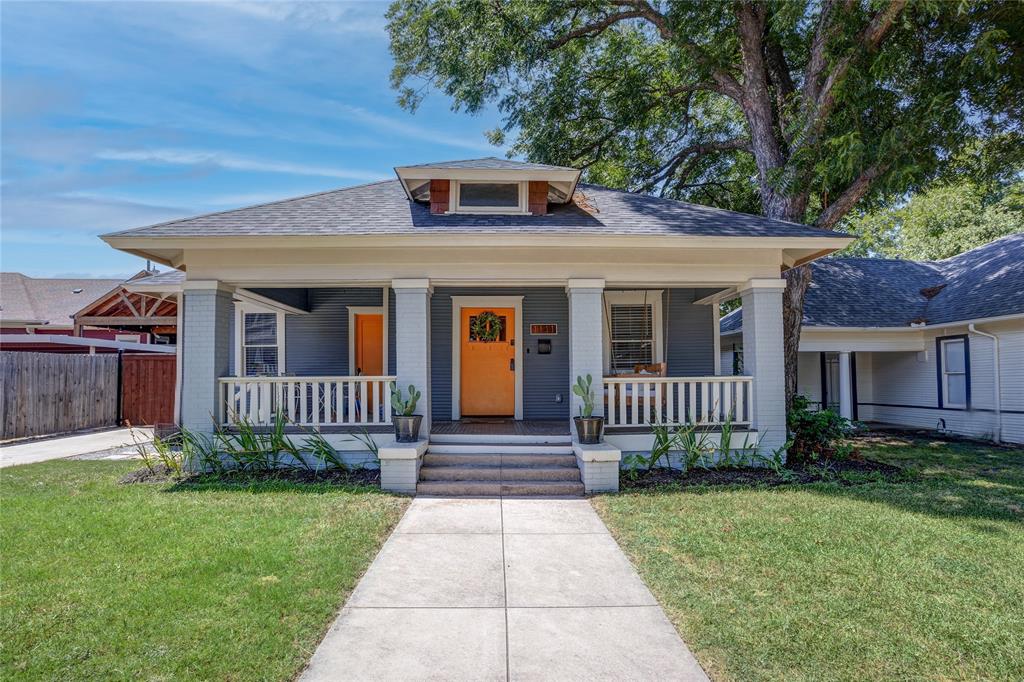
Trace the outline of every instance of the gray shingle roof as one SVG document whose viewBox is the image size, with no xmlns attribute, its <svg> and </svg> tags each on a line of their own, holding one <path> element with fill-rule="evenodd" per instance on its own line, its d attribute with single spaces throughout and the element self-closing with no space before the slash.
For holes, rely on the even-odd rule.
<svg viewBox="0 0 1024 682">
<path fill-rule="evenodd" d="M 476 159 L 456 160 L 403 166 L 399 168 L 421 168 L 454 169 L 501 170 L 535 170 L 578 171 L 575 168 L 511 160 L 494 157 L 487 157 Z"/>
<path fill-rule="evenodd" d="M 244 208 L 172 221 L 111 234 L 119 236 L 161 237 L 325 235 L 420 235 L 464 233 L 525 234 L 555 234 L 759 237 L 763 236 L 843 238 L 847 235 L 808 226 L 591 185 L 579 185 L 575 201 L 563 205 L 551 204 L 546 216 L 432 214 L 427 205 L 408 201 L 398 180 L 389 180 Z"/>
<path fill-rule="evenodd" d="M 183 283 L 185 280 L 185 272 L 178 270 L 168 270 L 151 275 L 130 280 L 132 285 L 174 285 Z"/>
<path fill-rule="evenodd" d="M 27 322 L 46 323 L 59 326 L 72 326 L 72 315 L 89 303 L 113 290 L 122 280 L 115 279 L 61 278 L 57 279 L 29 277 L 17 272 L 0 272 L 0 318 L 5 322 Z"/>
<path fill-rule="evenodd" d="M 903 260 L 863 258 L 828 258 L 811 263 L 813 278 L 804 303 L 803 325 L 818 327 L 905 327 L 918 320 L 930 325 L 1024 313 L 1024 233 L 1003 237 L 983 246 L 945 260 L 920 262 Z M 734 332 L 741 327 L 742 311 L 735 311 L 719 320 L 722 334 Z M 932 298 L 925 297 L 921 290 L 934 287 L 942 287 Z"/>
</svg>

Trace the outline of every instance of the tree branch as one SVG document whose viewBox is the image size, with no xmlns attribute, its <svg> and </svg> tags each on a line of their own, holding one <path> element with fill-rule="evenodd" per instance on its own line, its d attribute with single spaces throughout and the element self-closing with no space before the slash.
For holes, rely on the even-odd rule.
<svg viewBox="0 0 1024 682">
<path fill-rule="evenodd" d="M 868 192 L 875 181 L 890 169 L 891 164 L 887 162 L 876 164 L 867 168 L 841 193 L 837 199 L 824 210 L 815 222 L 816 226 L 826 229 L 830 229 L 851 210 L 854 205 Z"/>
<path fill-rule="evenodd" d="M 712 61 L 704 50 L 695 43 L 679 36 L 672 30 L 666 17 L 649 4 L 648 0 L 619 0 L 620 5 L 633 8 L 645 19 L 655 27 L 663 40 L 677 44 L 687 50 L 697 62 L 709 70 L 715 83 L 714 91 L 729 97 L 739 103 L 742 96 L 742 91 L 738 82 L 729 73 L 714 65 Z"/>
<path fill-rule="evenodd" d="M 750 140 L 745 138 L 737 138 L 729 140 L 694 144 L 676 152 L 662 168 L 657 175 L 641 187 L 641 191 L 650 191 L 660 183 L 670 178 L 684 161 L 690 160 L 689 168 L 706 155 L 717 152 L 740 150 L 750 151 Z"/>
<path fill-rule="evenodd" d="M 547 45 L 550 50 L 558 49 L 573 40 L 584 37 L 592 37 L 598 35 L 614 24 L 625 20 L 644 17 L 643 13 L 639 11 L 628 11 L 607 15 L 603 19 L 588 24 L 548 41 Z"/>
<path fill-rule="evenodd" d="M 805 84 L 805 93 L 806 131 L 813 138 L 815 133 L 823 127 L 835 104 L 835 87 L 847 74 L 856 57 L 865 52 L 872 53 L 878 49 L 893 27 L 898 16 L 905 7 L 907 0 L 891 0 L 887 6 L 875 14 L 858 36 L 855 49 L 851 49 L 845 56 L 838 61 L 820 86 L 818 84 L 825 59 L 825 44 L 831 31 L 830 27 L 825 28 L 821 38 L 821 44 L 817 46 L 818 57 L 811 56 L 816 69 L 813 80 L 810 62 L 808 68 L 808 80 Z"/>
</svg>

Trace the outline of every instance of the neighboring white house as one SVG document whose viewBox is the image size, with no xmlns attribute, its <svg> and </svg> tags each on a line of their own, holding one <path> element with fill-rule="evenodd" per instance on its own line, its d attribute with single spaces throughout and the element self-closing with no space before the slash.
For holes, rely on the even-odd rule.
<svg viewBox="0 0 1024 682">
<path fill-rule="evenodd" d="M 382 484 L 393 489 L 486 494 L 566 491 L 570 478 L 580 491 L 617 488 L 620 452 L 650 449 L 650 420 L 697 420 L 712 430 L 728 418 L 769 453 L 785 443 L 782 342 L 782 270 L 847 246 L 850 236 L 802 225 L 578 183 L 580 170 L 490 158 L 398 167 L 396 179 L 104 235 L 111 246 L 183 270 L 181 424 L 209 432 L 212 417 L 226 426 L 233 412 L 267 425 L 279 410 L 293 423 L 314 427 L 334 439 L 365 427 L 381 445 L 390 445 L 389 381 L 422 391 L 418 412 L 424 417 L 418 446 L 381 450 Z M 717 301 L 738 296 L 751 312 L 743 334 L 747 349 L 746 376 L 735 377 L 719 368 Z M 577 376 L 592 375 L 597 414 L 607 417 L 606 442 L 599 448 L 581 447 L 570 430 L 581 403 L 570 389 Z M 508 481 L 510 457 L 519 457 L 518 479 Z M 556 470 L 564 456 L 582 472 Z"/>
<path fill-rule="evenodd" d="M 798 390 L 817 406 L 827 406 L 852 419 L 943 431 L 997 441 L 1024 443 L 1024 234 L 1013 234 L 946 260 L 922 262 L 864 258 L 829 258 L 812 263 L 813 280 L 805 301 L 798 367 Z M 723 368 L 742 363 L 742 308 L 721 319 Z"/>
</svg>

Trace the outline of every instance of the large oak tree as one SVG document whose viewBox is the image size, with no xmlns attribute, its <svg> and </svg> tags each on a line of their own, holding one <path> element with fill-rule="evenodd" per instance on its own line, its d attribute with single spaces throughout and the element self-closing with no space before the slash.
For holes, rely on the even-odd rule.
<svg viewBox="0 0 1024 682">
<path fill-rule="evenodd" d="M 395 0 L 387 12 L 395 65 L 392 77 L 403 105 L 412 110 L 431 87 L 451 97 L 454 108 L 475 112 L 495 101 L 503 117 L 503 127 L 492 134 L 496 143 L 513 134 L 511 151 L 536 161 L 583 167 L 589 181 L 833 228 L 857 203 L 874 194 L 890 196 L 910 191 L 933 175 L 943 160 L 968 141 L 1020 125 L 1024 11 L 1018 2 L 909 2 L 905 0 L 815 0 L 771 2 L 653 1 Z M 784 307 L 787 400 L 795 393 L 795 368 L 803 297 L 811 277 L 807 266 L 790 269 Z"/>
</svg>

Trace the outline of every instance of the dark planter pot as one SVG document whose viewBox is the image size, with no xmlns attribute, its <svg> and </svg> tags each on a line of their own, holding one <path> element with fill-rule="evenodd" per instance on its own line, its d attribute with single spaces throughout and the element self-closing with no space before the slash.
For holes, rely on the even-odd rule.
<svg viewBox="0 0 1024 682">
<path fill-rule="evenodd" d="M 576 427 L 578 437 L 580 444 L 595 444 L 600 443 L 603 431 L 604 421 L 603 417 L 576 417 L 574 420 Z"/>
<path fill-rule="evenodd" d="M 392 416 L 395 432 L 396 441 L 402 443 L 409 443 L 417 441 L 422 419 L 422 415 L 413 415 L 409 416 Z"/>
</svg>

